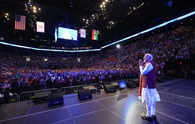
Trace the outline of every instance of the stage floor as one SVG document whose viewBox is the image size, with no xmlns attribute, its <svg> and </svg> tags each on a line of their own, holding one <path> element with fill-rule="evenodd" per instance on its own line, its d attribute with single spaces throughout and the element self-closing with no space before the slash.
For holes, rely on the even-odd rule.
<svg viewBox="0 0 195 124">
<path fill-rule="evenodd" d="M 93 100 L 82 102 L 79 101 L 76 94 L 64 96 L 64 106 L 59 106 L 55 108 L 48 108 L 47 104 L 43 104 L 35 105 L 30 101 L 23 102 L 19 103 L 14 103 L 0 106 L 0 124 L 158 124 L 195 124 L 195 80 L 188 80 L 178 79 L 158 84 L 158 89 L 160 94 L 161 100 L 157 106 L 157 122 L 150 122 L 142 120 L 139 115 L 144 109 L 137 97 L 137 89 L 126 89 L 121 91 L 114 94 L 107 94 L 95 95 Z"/>
</svg>

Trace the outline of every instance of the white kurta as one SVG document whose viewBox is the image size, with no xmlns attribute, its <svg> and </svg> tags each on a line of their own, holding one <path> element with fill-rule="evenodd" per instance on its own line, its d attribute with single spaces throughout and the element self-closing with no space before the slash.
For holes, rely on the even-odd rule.
<svg viewBox="0 0 195 124">
<path fill-rule="evenodd" d="M 156 88 L 148 89 L 150 88 L 142 88 L 141 98 L 140 96 L 139 99 L 140 99 L 142 103 L 150 104 L 154 104 L 156 102 L 160 101 L 160 97 L 158 92 Z M 145 68 L 142 67 L 144 66 L 140 66 L 140 71 L 141 75 L 145 75 L 149 73 L 153 68 L 153 67 L 151 63 L 150 63 L 146 64 Z"/>
<path fill-rule="evenodd" d="M 155 87 L 154 89 L 143 88 L 142 89 L 141 99 L 142 103 L 150 104 L 154 104 L 155 102 L 159 102 L 160 101 L 160 97 L 158 92 Z"/>
</svg>

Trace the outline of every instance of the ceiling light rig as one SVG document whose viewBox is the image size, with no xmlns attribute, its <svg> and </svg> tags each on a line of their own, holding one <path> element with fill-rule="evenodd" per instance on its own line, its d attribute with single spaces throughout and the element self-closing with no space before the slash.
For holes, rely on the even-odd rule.
<svg viewBox="0 0 195 124">
<path fill-rule="evenodd" d="M 4 15 L 5 20 L 8 21 L 10 20 L 10 16 L 9 13 L 6 12 Z"/>
<path fill-rule="evenodd" d="M 140 8 L 144 6 L 144 2 L 142 2 L 142 3 L 136 6 L 129 6 L 129 10 L 127 14 L 129 16 L 130 15 L 135 11 Z"/>
<path fill-rule="evenodd" d="M 89 16 L 82 19 L 81 19 L 83 24 L 85 28 L 94 27 L 97 25 L 101 25 L 101 28 L 105 28 L 109 30 L 110 30 L 117 24 L 121 22 L 118 18 L 120 18 L 123 16 L 121 15 L 116 15 L 117 18 L 113 17 L 112 16 L 116 9 L 116 5 L 120 4 L 120 2 L 119 1 L 111 0 L 102 0 L 97 7 L 95 11 L 96 12 L 91 13 Z M 125 4 L 129 4 L 125 13 L 124 12 L 124 16 L 128 16 L 135 12 L 135 11 L 143 6 L 144 6 L 144 2 L 143 2 L 140 0 L 139 0 L 135 2 L 128 2 Z M 114 20 L 116 21 L 113 21 Z M 100 23 L 102 24 L 99 24 Z"/>
<path fill-rule="evenodd" d="M 36 30 L 36 24 L 38 16 L 38 15 L 41 11 L 41 8 L 38 7 L 33 1 L 34 0 L 27 0 L 29 1 L 25 2 L 25 10 L 27 13 L 29 24 L 29 25 L 35 33 Z"/>
<path fill-rule="evenodd" d="M 0 13 L 0 24 L 1 22 L 1 21 L 6 24 L 9 23 L 10 23 L 10 18 L 11 18 L 9 13 L 7 12 L 4 12 Z"/>
<path fill-rule="evenodd" d="M 83 27 L 88 27 L 95 24 L 101 17 L 102 16 L 106 17 L 104 16 L 107 14 L 106 11 L 108 9 L 106 9 L 109 5 L 111 2 L 111 0 L 103 0 L 100 4 L 96 11 L 96 12 L 93 13 L 88 17 L 83 18 L 82 21 L 83 22 L 85 26 Z M 101 18 L 104 20 L 106 20 L 106 18 Z"/>
<path fill-rule="evenodd" d="M 103 3 L 100 4 L 100 9 L 104 10 L 106 7 L 107 6 L 108 6 L 111 1 L 109 0 L 105 0 L 101 2 Z"/>
</svg>

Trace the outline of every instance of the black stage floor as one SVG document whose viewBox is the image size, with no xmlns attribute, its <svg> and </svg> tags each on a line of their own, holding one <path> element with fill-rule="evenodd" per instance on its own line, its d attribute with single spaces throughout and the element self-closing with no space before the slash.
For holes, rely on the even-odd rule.
<svg viewBox="0 0 195 124">
<path fill-rule="evenodd" d="M 195 80 L 187 80 L 180 79 L 162 83 L 158 85 L 158 89 L 161 97 L 161 102 L 158 103 L 157 108 L 157 122 L 151 122 L 143 121 L 138 114 L 144 110 L 142 104 L 138 101 L 137 94 L 137 89 L 129 89 L 123 90 L 114 94 L 103 94 L 95 96 L 91 101 L 80 102 L 77 98 L 77 95 L 64 96 L 64 106 L 53 108 L 52 109 L 47 107 L 47 104 L 43 104 L 35 105 L 30 101 L 23 102 L 19 103 L 14 103 L 0 106 L 0 124 L 157 124 L 195 124 Z"/>
</svg>

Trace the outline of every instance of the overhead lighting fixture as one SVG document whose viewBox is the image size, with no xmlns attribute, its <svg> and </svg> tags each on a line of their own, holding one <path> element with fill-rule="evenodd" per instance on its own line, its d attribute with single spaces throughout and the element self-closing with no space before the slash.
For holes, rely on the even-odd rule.
<svg viewBox="0 0 195 124">
<path fill-rule="evenodd" d="M 4 42 L 0 42 L 0 44 L 14 47 L 28 49 L 39 51 L 43 51 L 58 52 L 76 53 L 83 52 L 92 52 L 99 51 L 103 50 L 103 49 L 108 47 L 119 43 L 130 39 L 146 33 L 154 30 L 165 26 L 174 22 L 176 22 L 191 16 L 195 15 L 195 11 L 194 11 L 192 12 L 191 12 L 182 16 L 179 17 L 163 23 L 153 27 L 140 32 L 130 36 L 114 42 L 101 47 L 102 48 L 96 49 L 80 50 L 67 50 L 51 49 L 37 48 L 25 46 L 15 44 Z"/>
<path fill-rule="evenodd" d="M 114 25 L 115 24 L 114 21 L 109 21 L 110 26 L 111 25 Z"/>
<path fill-rule="evenodd" d="M 82 60 L 79 58 L 77 58 L 77 62 L 80 62 Z"/>
<path fill-rule="evenodd" d="M 30 62 L 31 58 L 30 60 L 30 57 L 27 57 L 26 60 L 26 62 Z"/>
<path fill-rule="evenodd" d="M 33 10 L 36 10 L 38 8 L 35 6 L 33 6 Z"/>
<path fill-rule="evenodd" d="M 116 47 L 118 49 L 122 48 L 121 47 L 120 44 L 117 44 Z"/>
<path fill-rule="evenodd" d="M 37 13 L 37 10 L 33 10 L 33 13 Z"/>
<path fill-rule="evenodd" d="M 5 13 L 5 16 L 9 16 L 9 13 Z"/>
<path fill-rule="evenodd" d="M 43 60 L 46 62 L 49 60 L 46 58 Z"/>
</svg>

